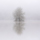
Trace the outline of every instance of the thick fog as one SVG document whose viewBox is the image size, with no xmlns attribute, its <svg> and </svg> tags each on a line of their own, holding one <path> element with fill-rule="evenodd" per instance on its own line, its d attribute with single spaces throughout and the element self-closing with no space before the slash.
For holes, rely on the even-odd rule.
<svg viewBox="0 0 40 40">
<path fill-rule="evenodd" d="M 0 0 L 0 40 L 40 40 L 40 0 Z M 14 21 L 14 15 L 13 15 L 15 11 L 19 7 L 22 8 L 23 13 L 26 13 L 24 14 L 24 24 L 20 22 L 20 24 L 15 23 L 15 21 Z M 15 32 L 14 27 L 15 27 L 15 29 L 20 26 L 19 25 L 20 25 L 21 28 L 20 29 L 22 29 L 24 27 L 24 29 L 22 30 L 22 34 L 19 35 L 19 34 L 18 34 Z M 24 25 L 22 28 L 21 25 Z M 21 18 L 23 20 L 23 18 Z M 14 26 L 14 24 L 16 25 Z M 16 26 L 16 27 L 15 27 Z M 19 30 L 18 31 L 19 31 Z"/>
<path fill-rule="evenodd" d="M 35 20 L 33 19 L 38 20 L 40 20 L 40 0 L 0 0 L 0 20 L 13 20 L 13 14 L 16 8 L 20 7 L 24 10 L 22 11 L 26 13 L 25 14 L 26 19 Z"/>
</svg>

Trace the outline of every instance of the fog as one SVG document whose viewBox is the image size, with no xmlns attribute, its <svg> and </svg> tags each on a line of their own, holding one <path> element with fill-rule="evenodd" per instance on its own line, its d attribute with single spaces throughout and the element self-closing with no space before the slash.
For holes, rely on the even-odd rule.
<svg viewBox="0 0 40 40">
<path fill-rule="evenodd" d="M 26 19 L 31 20 L 40 20 L 40 0 L 0 0 L 0 20 L 13 20 L 13 14 L 16 8 L 20 7 L 24 10 L 22 11 L 26 13 L 25 14 Z"/>
<path fill-rule="evenodd" d="M 40 40 L 40 0 L 0 0 L 0 40 Z M 24 17 L 25 17 L 24 22 L 24 30 L 23 30 L 21 35 L 19 35 L 15 32 L 13 26 L 14 28 L 14 16 L 13 15 L 15 11 L 18 7 L 21 7 L 23 12 L 24 14 L 25 12 Z"/>
</svg>

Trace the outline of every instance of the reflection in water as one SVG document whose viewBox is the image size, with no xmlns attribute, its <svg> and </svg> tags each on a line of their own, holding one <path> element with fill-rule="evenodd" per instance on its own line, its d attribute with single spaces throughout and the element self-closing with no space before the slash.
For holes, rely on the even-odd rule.
<svg viewBox="0 0 40 40">
<path fill-rule="evenodd" d="M 23 26 L 24 24 L 24 17 L 22 11 L 21 7 L 20 9 L 19 7 L 15 12 L 14 19 L 15 17 L 15 23 L 14 27 L 15 31 L 19 34 L 21 34 L 24 28 Z"/>
<path fill-rule="evenodd" d="M 23 22 L 17 23 L 19 22 L 15 23 L 14 27 L 15 31 L 19 34 L 21 34 L 24 28 L 23 25 L 25 24 Z"/>
</svg>

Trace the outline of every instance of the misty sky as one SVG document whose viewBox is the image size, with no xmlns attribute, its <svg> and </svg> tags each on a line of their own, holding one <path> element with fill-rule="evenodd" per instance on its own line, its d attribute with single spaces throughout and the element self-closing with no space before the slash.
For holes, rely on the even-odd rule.
<svg viewBox="0 0 40 40">
<path fill-rule="evenodd" d="M 20 7 L 24 10 L 22 11 L 26 13 L 25 14 L 26 19 L 38 19 L 39 21 L 40 17 L 40 0 L 0 0 L 0 20 L 3 19 L 9 19 L 7 20 L 12 19 L 13 19 L 13 14 L 12 16 L 13 12 L 17 9 L 16 8 Z"/>
</svg>

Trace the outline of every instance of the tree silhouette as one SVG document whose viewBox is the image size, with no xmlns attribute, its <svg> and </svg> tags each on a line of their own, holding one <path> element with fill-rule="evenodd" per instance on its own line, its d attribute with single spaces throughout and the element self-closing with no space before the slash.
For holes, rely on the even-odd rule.
<svg viewBox="0 0 40 40">
<path fill-rule="evenodd" d="M 15 21 L 14 19 L 15 23 L 14 28 L 17 33 L 20 34 L 21 34 L 23 29 L 24 29 L 23 24 L 24 26 L 24 13 L 22 12 L 22 8 L 17 8 L 17 9 L 14 14 L 14 17 Z"/>
</svg>

